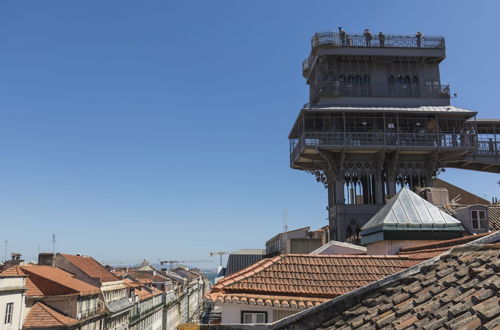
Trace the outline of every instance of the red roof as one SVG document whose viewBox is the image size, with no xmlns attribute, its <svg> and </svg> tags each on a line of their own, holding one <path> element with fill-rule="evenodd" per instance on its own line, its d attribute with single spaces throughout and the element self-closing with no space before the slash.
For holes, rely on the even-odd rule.
<svg viewBox="0 0 500 330">
<path fill-rule="evenodd" d="M 467 236 L 459 238 L 423 244 L 407 247 L 401 248 L 398 253 L 398 255 L 403 256 L 408 256 L 409 258 L 405 266 L 409 267 L 419 263 L 437 256 L 447 251 L 456 246 L 465 244 L 485 236 L 492 234 L 491 232 Z"/>
<path fill-rule="evenodd" d="M 146 300 L 155 296 L 162 294 L 162 291 L 154 287 L 152 287 L 147 289 L 143 288 L 135 289 L 135 293 L 139 298 L 140 301 Z"/>
<path fill-rule="evenodd" d="M 22 270 L 18 267 L 20 266 L 13 266 L 0 273 L 0 277 L 4 277 L 21 276 L 26 276 L 26 274 L 22 272 Z"/>
<path fill-rule="evenodd" d="M 31 308 L 24 321 L 23 328 L 45 328 L 58 327 L 72 325 L 78 323 L 78 320 L 71 318 L 60 313 L 41 302 L 36 302 Z"/>
<path fill-rule="evenodd" d="M 65 254 L 60 254 L 65 258 L 71 263 L 78 268 L 83 272 L 92 278 L 99 279 L 100 282 L 106 282 L 119 281 L 119 278 L 117 277 L 98 262 L 90 256 L 80 256 Z"/>
<path fill-rule="evenodd" d="M 401 256 L 349 255 L 298 255 L 290 254 L 262 260 L 251 266 L 221 280 L 214 285 L 208 299 L 221 302 L 265 303 L 270 301 L 274 306 L 293 307 L 309 307 L 343 294 L 404 269 L 404 264 L 408 258 Z"/>
<path fill-rule="evenodd" d="M 8 269 L 4 274 L 16 274 L 28 276 L 26 283 L 26 296 L 60 295 L 68 295 L 75 294 L 86 295 L 99 293 L 99 288 L 86 283 L 77 279 L 71 274 L 63 270 L 56 267 L 37 265 L 28 265 L 24 266 L 15 266 Z"/>
<path fill-rule="evenodd" d="M 46 295 L 58 294 L 57 292 L 61 292 L 60 294 L 78 293 L 82 295 L 95 294 L 99 293 L 99 288 L 82 281 L 74 277 L 74 275 L 56 267 L 37 265 L 30 265 L 26 266 L 21 266 L 22 270 L 28 275 L 31 281 Z M 60 289 L 55 289 L 55 287 L 60 287 Z"/>
</svg>

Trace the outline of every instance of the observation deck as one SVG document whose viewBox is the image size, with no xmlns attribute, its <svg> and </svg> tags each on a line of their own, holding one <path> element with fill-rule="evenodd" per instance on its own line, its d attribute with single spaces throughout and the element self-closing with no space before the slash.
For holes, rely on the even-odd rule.
<svg viewBox="0 0 500 330">
<path fill-rule="evenodd" d="M 383 40 L 379 38 L 378 34 L 374 33 L 369 41 L 363 33 L 346 33 L 343 38 L 339 32 L 331 31 L 323 31 L 315 34 L 311 40 L 311 53 L 309 57 L 303 61 L 302 66 L 303 75 L 307 78 L 312 69 L 321 55 L 338 55 L 394 57 L 420 57 L 426 62 L 440 62 L 446 57 L 445 50 L 445 38 L 442 36 L 432 36 L 423 35 L 419 37 L 415 35 L 395 34 L 384 34 Z"/>
<path fill-rule="evenodd" d="M 359 156 L 396 151 L 401 154 L 412 155 L 420 155 L 433 154 L 438 156 L 443 165 L 450 167 L 500 173 L 500 120 L 483 120 L 467 119 L 475 115 L 474 111 L 451 107 L 431 107 L 427 113 L 422 109 L 420 115 L 416 107 L 412 113 L 411 108 L 403 110 L 386 109 L 387 113 L 380 109 L 372 109 L 372 113 L 361 113 L 362 108 L 345 108 L 342 113 L 336 112 L 334 116 L 326 114 L 326 109 L 303 109 L 289 137 L 290 143 L 290 166 L 295 169 L 308 170 L 317 170 L 322 167 L 317 162 L 323 160 L 319 150 L 331 152 L 355 154 Z"/>
</svg>

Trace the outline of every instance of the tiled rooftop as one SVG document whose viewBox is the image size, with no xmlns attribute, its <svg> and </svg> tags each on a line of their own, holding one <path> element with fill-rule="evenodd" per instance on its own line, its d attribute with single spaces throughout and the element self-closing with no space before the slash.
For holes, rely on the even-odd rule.
<svg viewBox="0 0 500 330">
<path fill-rule="evenodd" d="M 143 285 L 139 283 L 130 279 L 129 280 L 128 278 L 124 279 L 125 286 L 126 285 L 131 288 L 137 288 L 142 286 Z"/>
<path fill-rule="evenodd" d="M 179 267 L 171 271 L 171 273 L 175 273 L 174 274 L 190 281 L 191 280 L 195 279 L 200 277 L 200 275 L 194 271 L 193 270 L 189 270 L 181 267 Z"/>
<path fill-rule="evenodd" d="M 170 280 L 159 274 L 153 274 L 155 273 L 148 271 L 144 271 L 130 270 L 126 273 L 129 275 L 142 282 L 146 282 L 150 283 L 157 282 L 169 282 Z"/>
<path fill-rule="evenodd" d="M 11 273 L 24 274 L 28 277 L 26 284 L 27 291 L 25 296 L 61 295 L 79 294 L 82 295 L 98 294 L 100 289 L 77 279 L 71 274 L 61 269 L 55 267 L 38 265 L 27 265 L 25 266 L 15 266 L 6 271 Z"/>
<path fill-rule="evenodd" d="M 295 255 L 282 255 L 269 259 L 264 259 L 245 269 L 221 280 L 214 285 L 209 296 L 210 300 L 220 302 L 231 302 L 253 304 L 264 304 L 300 308 L 311 307 L 332 298 L 404 269 L 404 264 L 409 258 L 405 256 L 333 255 Z"/>
<path fill-rule="evenodd" d="M 479 234 L 466 236 L 459 238 L 429 243 L 422 244 L 406 247 L 400 248 L 399 254 L 406 253 L 414 253 L 424 251 L 431 249 L 442 248 L 449 248 L 461 245 L 467 243 L 471 242 L 478 239 L 492 234 L 493 233 L 490 232 L 486 233 Z"/>
<path fill-rule="evenodd" d="M 486 233 L 471 235 L 455 239 L 445 240 L 440 241 L 436 242 L 417 245 L 408 247 L 401 248 L 398 253 L 398 255 L 403 256 L 408 256 L 409 260 L 404 264 L 409 267 L 414 265 L 437 256 L 449 250 L 453 247 L 461 245 L 468 243 L 485 236 L 492 234 L 491 232 Z"/>
<path fill-rule="evenodd" d="M 500 284 L 500 277 L 498 273 L 500 269 L 500 244 L 489 245 L 456 247 L 450 254 L 442 256 L 439 261 L 421 268 L 419 272 L 402 278 L 362 297 L 362 300 L 353 306 L 346 309 L 339 308 L 338 312 L 332 313 L 331 319 L 325 322 L 320 328 L 333 329 L 361 328 L 361 327 L 398 329 L 417 328 L 436 329 L 440 328 L 455 329 L 476 329 L 482 326 L 486 329 L 500 328 L 500 309 L 498 291 Z"/>
<path fill-rule="evenodd" d="M 496 231 L 500 231 L 500 206 L 492 206 L 488 208 L 488 217 L 490 230 Z"/>
<path fill-rule="evenodd" d="M 162 291 L 154 287 L 150 287 L 152 288 L 139 288 L 134 290 L 135 294 L 138 296 L 140 301 L 146 300 L 154 296 L 156 296 L 162 294 Z"/>
<path fill-rule="evenodd" d="M 77 320 L 66 316 L 60 313 L 41 302 L 36 302 L 31 308 L 24 320 L 23 328 L 52 328 L 66 326 L 73 325 L 79 322 Z"/>
<path fill-rule="evenodd" d="M 4 277 L 21 276 L 26 276 L 19 267 L 13 266 L 2 272 L 0 272 L 0 277 Z"/>
<path fill-rule="evenodd" d="M 81 256 L 65 254 L 60 254 L 75 266 L 90 277 L 98 279 L 102 282 L 107 282 L 118 281 L 119 279 L 93 258 L 88 256 Z"/>
</svg>

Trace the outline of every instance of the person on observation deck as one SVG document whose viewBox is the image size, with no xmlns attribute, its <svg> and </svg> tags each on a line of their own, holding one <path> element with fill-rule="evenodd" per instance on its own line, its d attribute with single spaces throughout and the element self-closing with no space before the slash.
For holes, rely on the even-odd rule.
<svg viewBox="0 0 500 330">
<path fill-rule="evenodd" d="M 366 46 L 369 47 L 371 46 L 372 35 L 369 29 L 367 27 L 364 31 L 365 40 L 366 42 Z"/>
<path fill-rule="evenodd" d="M 381 32 L 380 31 L 378 35 L 379 43 L 380 47 L 384 47 L 385 45 L 385 35 Z"/>
<path fill-rule="evenodd" d="M 346 32 L 341 28 L 343 27 L 338 27 L 339 31 L 340 38 L 341 40 L 341 44 L 342 46 L 346 46 Z"/>
<path fill-rule="evenodd" d="M 416 36 L 416 42 L 417 48 L 421 48 L 423 35 L 421 32 L 417 32 L 415 36 Z"/>
</svg>

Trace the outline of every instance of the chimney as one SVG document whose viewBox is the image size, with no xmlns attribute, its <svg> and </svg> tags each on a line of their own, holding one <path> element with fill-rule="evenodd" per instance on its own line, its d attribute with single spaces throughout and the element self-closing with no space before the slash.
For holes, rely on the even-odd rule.
<svg viewBox="0 0 500 330">
<path fill-rule="evenodd" d="M 38 260 L 38 265 L 55 266 L 55 258 L 53 253 L 39 253 Z"/>
<path fill-rule="evenodd" d="M 442 206 L 449 203 L 449 193 L 447 189 L 446 188 L 442 188 L 426 187 L 421 190 L 419 195 L 423 198 L 427 200 L 429 202 L 437 206 Z"/>
</svg>

